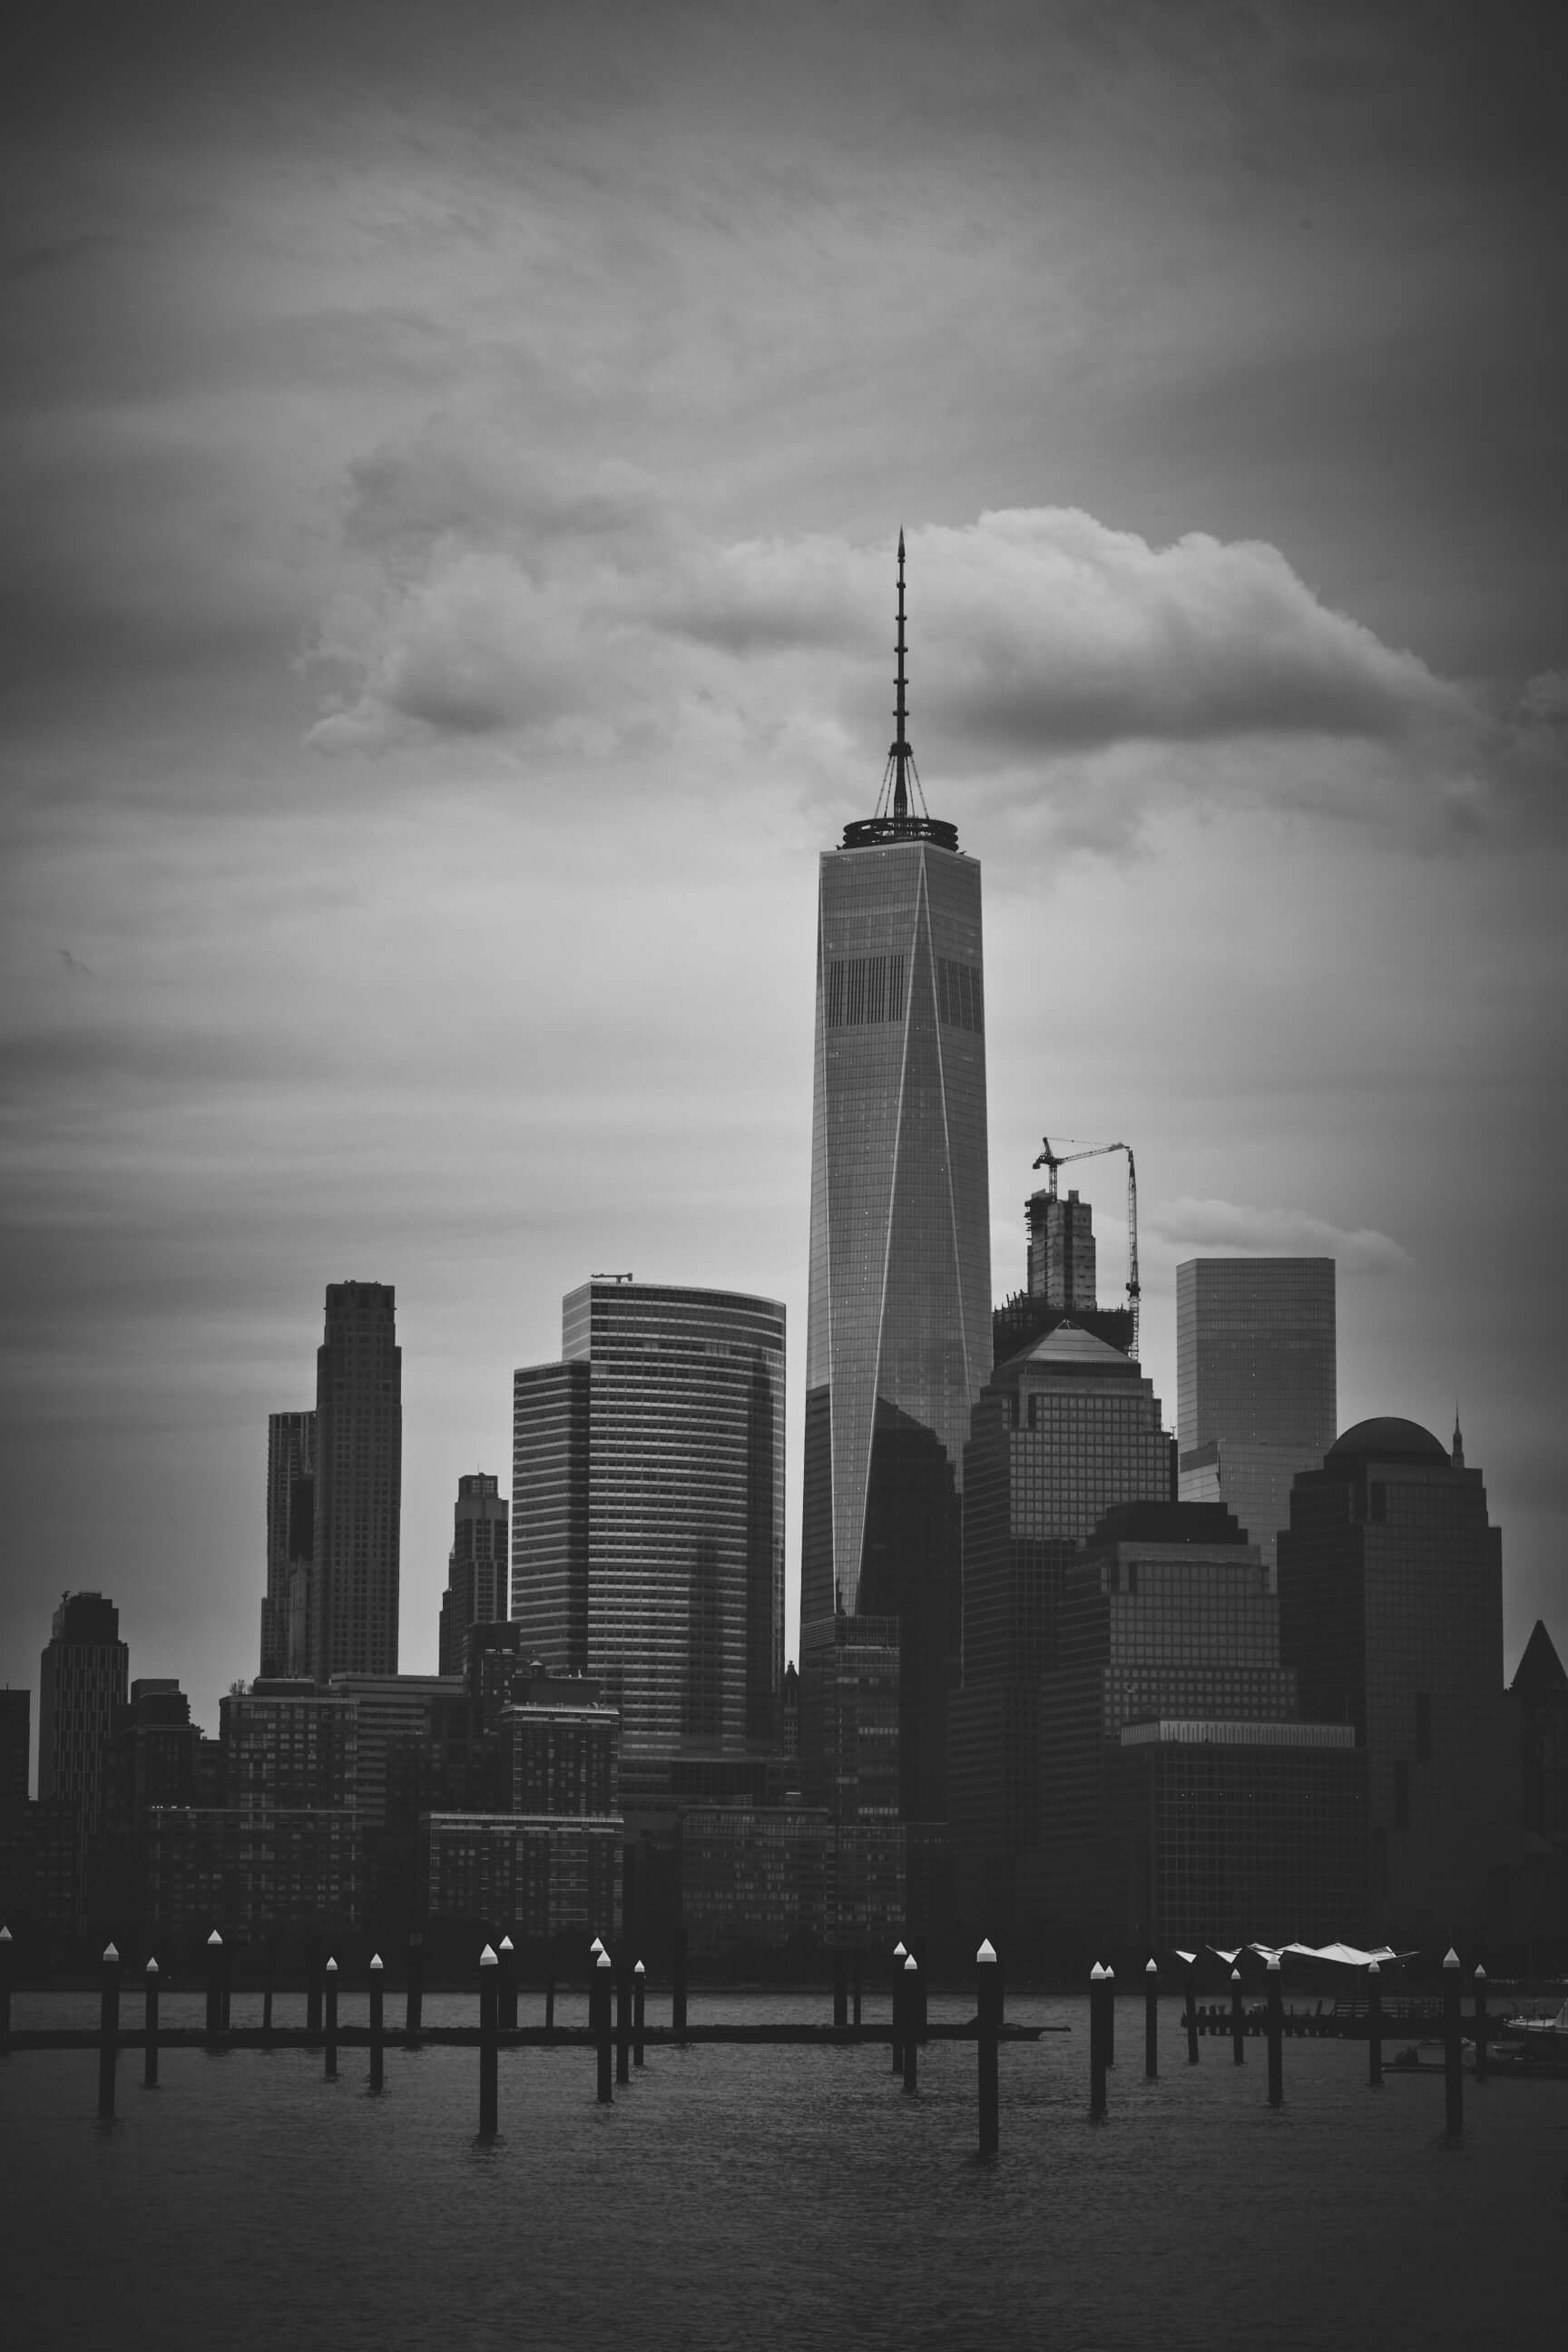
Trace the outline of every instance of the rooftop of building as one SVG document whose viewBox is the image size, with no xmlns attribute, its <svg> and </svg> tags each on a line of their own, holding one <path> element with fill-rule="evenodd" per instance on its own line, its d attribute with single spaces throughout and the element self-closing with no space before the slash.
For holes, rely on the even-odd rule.
<svg viewBox="0 0 1568 2352">
<path fill-rule="evenodd" d="M 1089 1372 L 1142 1380 L 1141 1368 L 1135 1360 L 1067 1317 L 1039 1339 L 996 1366 L 994 1378 L 1016 1379 L 1026 1369 L 1044 1370 L 1061 1370 L 1079 1374 Z"/>
<path fill-rule="evenodd" d="M 1409 1420 L 1394 1416 L 1366 1419 L 1345 1431 L 1335 1441 L 1325 1458 L 1324 1467 L 1354 1467 L 1370 1462 L 1450 1467 L 1449 1451 L 1429 1431 Z"/>
<path fill-rule="evenodd" d="M 1531 1697 L 1550 1697 L 1568 1688 L 1568 1675 L 1542 1620 L 1538 1619 L 1527 1642 L 1510 1686 L 1511 1691 Z"/>
<path fill-rule="evenodd" d="M 1085 1549 L 1090 1551 L 1127 1542 L 1157 1545 L 1233 1546 L 1250 1549 L 1247 1535 L 1233 1513 L 1222 1501 L 1180 1502 L 1137 1500 L 1116 1506 L 1105 1515 L 1088 1538 Z"/>
</svg>

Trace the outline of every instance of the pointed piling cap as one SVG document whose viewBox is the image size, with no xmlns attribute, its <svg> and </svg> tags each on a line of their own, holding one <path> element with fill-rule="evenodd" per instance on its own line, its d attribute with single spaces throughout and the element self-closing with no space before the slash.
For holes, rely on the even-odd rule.
<svg viewBox="0 0 1568 2352">
<path fill-rule="evenodd" d="M 118 1964 L 121 1957 L 116 1947 L 111 1940 L 106 1947 L 102 1955 L 103 1963 L 110 1963 Z"/>
<path fill-rule="evenodd" d="M 996 1960 L 996 1952 L 989 1938 L 984 1938 L 976 1952 L 976 1961 L 980 1964 L 994 1964 Z"/>
<path fill-rule="evenodd" d="M 1380 1976 L 1380 1967 L 1377 1959 L 1373 1959 L 1368 1964 L 1367 1972 L 1368 1978 Z"/>
<path fill-rule="evenodd" d="M 1097 1962 L 1090 1968 L 1090 1983 L 1097 1983 L 1102 1981 L 1106 1973 L 1103 1968 Z"/>
<path fill-rule="evenodd" d="M 494 1948 L 487 1942 L 481 1952 L 479 1962 L 480 1968 L 488 1968 L 499 1966 L 498 1956 Z"/>
<path fill-rule="evenodd" d="M 595 1937 L 590 1947 L 591 1954 L 596 1957 L 604 1952 L 604 1947 L 601 1939 Z"/>
<path fill-rule="evenodd" d="M 1104 1978 L 1108 1980 L 1114 1981 L 1114 1973 L 1113 1965 L 1107 1963 L 1103 1971 Z"/>
<path fill-rule="evenodd" d="M 1457 1970 L 1461 1967 L 1457 1951 L 1451 1946 L 1445 1958 L 1443 1964 L 1445 1970 Z"/>
<path fill-rule="evenodd" d="M 1239 1984 L 1241 1980 L 1238 1969 L 1233 1967 L 1230 1972 L 1230 1981 L 1234 1984 Z"/>
<path fill-rule="evenodd" d="M 1159 1972 L 1156 1960 L 1152 1956 L 1146 1964 L 1145 1976 L 1157 1976 Z"/>
<path fill-rule="evenodd" d="M 644 1976 L 646 1971 L 644 1963 L 639 1959 L 635 1963 L 633 1972 L 635 1976 Z"/>
<path fill-rule="evenodd" d="M 1277 1954 L 1269 1958 L 1267 1964 L 1268 1973 L 1280 1973 L 1280 1961 Z"/>
<path fill-rule="evenodd" d="M 894 1947 L 894 1958 L 900 1960 L 907 1957 L 907 1948 L 901 1939 Z"/>
<path fill-rule="evenodd" d="M 599 1951 L 596 1966 L 601 1969 L 609 1969 L 612 1965 L 610 1955 L 607 1951 L 601 1948 Z"/>
<path fill-rule="evenodd" d="M 0 1926 L 0 1943 L 9 1945 L 13 1939 L 8 1926 Z"/>
<path fill-rule="evenodd" d="M 906 1972 L 917 1971 L 918 1964 L 916 1959 L 912 1954 L 906 1957 L 904 1963 L 904 1969 Z"/>
<path fill-rule="evenodd" d="M 379 1954 L 374 1954 L 369 1963 L 369 1968 L 372 1972 L 383 1972 L 384 1964 Z"/>
<path fill-rule="evenodd" d="M 1475 1981 L 1484 1984 L 1487 1980 L 1487 1973 L 1483 1965 L 1478 1964 L 1474 1972 Z"/>
<path fill-rule="evenodd" d="M 329 1957 L 325 1964 L 325 1973 L 334 1974 L 338 1972 L 338 1964 L 334 1957 Z"/>
<path fill-rule="evenodd" d="M 207 1947 L 210 1948 L 214 1947 L 221 1947 L 223 1939 L 220 1933 L 215 1928 L 207 1939 Z"/>
<path fill-rule="evenodd" d="M 510 1953 L 514 1948 L 512 1939 L 508 1936 L 503 1936 L 499 1946 L 499 1951 L 505 1953 Z"/>
<path fill-rule="evenodd" d="M 157 1976 L 159 1972 L 158 1964 L 155 1958 L 150 1958 L 146 1965 L 145 1973 L 149 1976 Z"/>
</svg>

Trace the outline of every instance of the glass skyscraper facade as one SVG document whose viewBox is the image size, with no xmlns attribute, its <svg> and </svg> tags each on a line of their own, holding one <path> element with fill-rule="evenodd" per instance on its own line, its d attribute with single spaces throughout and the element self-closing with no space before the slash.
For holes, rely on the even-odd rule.
<svg viewBox="0 0 1568 2352">
<path fill-rule="evenodd" d="M 310 1587 L 314 1542 L 314 1467 L 316 1417 L 314 1408 L 269 1413 L 266 1497 L 267 1530 L 267 1587 L 261 1612 L 260 1674 L 265 1677 L 304 1675 L 310 1671 Z"/>
<path fill-rule="evenodd" d="M 900 1777 L 905 1819 L 945 1819 L 945 1706 L 961 1654 L 961 1466 L 970 1410 L 992 1365 L 981 867 L 960 852 L 952 827 L 924 818 L 893 815 L 855 823 L 820 861 L 802 1573 L 802 1682 L 817 1650 L 829 1669 L 837 1615 L 898 1620 L 900 1654 Z M 838 1772 L 835 1759 L 805 1755 L 802 1763 L 826 1802 Z"/>
<path fill-rule="evenodd" d="M 1292 1482 L 1300 1471 L 1317 1468 L 1333 1440 L 1336 1423 L 1336 1338 L 1335 1267 L 1331 1258 L 1255 1258 L 1193 1259 L 1177 1268 L 1178 1435 L 1180 1491 L 1183 1500 L 1220 1500 L 1234 1511 L 1272 1570 L 1279 1532 L 1289 1521 Z"/>
<path fill-rule="evenodd" d="M 347 1281 L 327 1287 L 324 1343 L 318 1352 L 313 1547 L 310 1598 L 310 1673 L 319 1681 L 342 1673 L 391 1676 L 398 1672 L 401 1465 L 401 1351 L 395 1341 L 395 1294 L 393 1286 Z"/>
<path fill-rule="evenodd" d="M 721 1292 L 595 1279 L 563 1299 L 563 1362 L 519 1370 L 514 1378 L 511 1612 L 521 1627 L 521 1654 L 558 1671 L 597 1676 L 621 1712 L 623 1754 L 631 1759 L 682 1754 L 736 1755 L 776 1742 L 784 1662 L 784 1307 L 773 1300 Z"/>
</svg>

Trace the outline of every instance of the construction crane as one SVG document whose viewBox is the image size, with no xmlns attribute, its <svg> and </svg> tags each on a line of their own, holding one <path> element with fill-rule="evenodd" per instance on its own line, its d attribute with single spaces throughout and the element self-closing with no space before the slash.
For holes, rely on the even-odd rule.
<svg viewBox="0 0 1568 2352">
<path fill-rule="evenodd" d="M 1058 1171 L 1063 1166 L 1083 1159 L 1126 1151 L 1128 1165 L 1128 1206 L 1129 1276 L 1126 1289 L 1131 1318 L 1131 1357 L 1139 1358 L 1141 1283 L 1139 1277 L 1137 1227 L 1137 1195 L 1135 1160 L 1132 1146 L 1123 1141 L 1083 1146 L 1062 1155 L 1053 1150 L 1048 1137 L 1042 1137 L 1042 1150 L 1032 1166 L 1047 1170 L 1047 1197 L 1058 1199 Z"/>
</svg>

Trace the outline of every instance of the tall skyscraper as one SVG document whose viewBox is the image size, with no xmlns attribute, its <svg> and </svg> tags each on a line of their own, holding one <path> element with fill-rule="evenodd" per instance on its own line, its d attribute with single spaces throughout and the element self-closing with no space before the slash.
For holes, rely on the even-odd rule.
<svg viewBox="0 0 1568 2352">
<path fill-rule="evenodd" d="M 56 1797 L 70 1801 L 82 1832 L 92 1834 L 104 1828 L 107 1766 L 117 1710 L 126 1704 L 129 1653 L 119 1634 L 118 1609 L 97 1591 L 64 1595 L 53 1617 L 52 1638 L 40 1655 L 38 1791 L 40 1802 Z"/>
<path fill-rule="evenodd" d="M 1056 1666 L 1061 1597 L 1068 1567 L 1103 1516 L 1118 1505 L 1170 1498 L 1170 1445 L 1158 1397 L 1134 1360 L 1067 1319 L 994 1370 L 973 1412 L 966 1455 L 963 1546 L 963 1687 L 952 1700 L 952 1812 L 964 1896 L 1000 1924 L 1039 1875 L 1039 1731 L 1041 1679 Z"/>
<path fill-rule="evenodd" d="M 955 827 L 911 809 L 919 783 L 907 735 L 903 541 L 900 535 L 895 736 L 875 814 L 847 825 L 841 846 L 820 856 L 802 1579 L 802 1727 L 832 1720 L 806 1696 L 811 1675 L 834 1671 L 837 1616 L 898 1621 L 900 1803 L 906 1820 L 946 1818 L 945 1706 L 960 1659 L 962 1456 L 969 1412 L 991 1366 L 990 1253 L 980 866 L 960 852 Z M 807 1793 L 830 1803 L 839 1760 L 802 1748 Z"/>
<path fill-rule="evenodd" d="M 460 1475 L 454 1515 L 454 1538 L 448 1563 L 448 1581 L 440 1613 L 438 1671 L 443 1676 L 462 1675 L 465 1669 L 465 1635 L 471 1625 L 505 1621 L 509 1615 L 510 1557 L 507 1502 L 500 1496 L 498 1477 L 482 1472 Z"/>
<path fill-rule="evenodd" d="M 7 1686 L 0 1689 L 0 1827 L 22 1821 L 27 1808 L 30 1768 L 30 1690 Z"/>
<path fill-rule="evenodd" d="M 327 1287 L 324 1343 L 318 1352 L 314 1503 L 313 1565 L 310 1577 L 310 1673 L 319 1681 L 342 1673 L 395 1675 L 398 1660 L 401 1467 L 401 1351 L 395 1341 L 395 1288 L 376 1283 L 347 1282 Z"/>
<path fill-rule="evenodd" d="M 783 1669 L 784 1552 L 784 1307 L 774 1301 L 730 1293 L 594 1279 L 563 1298 L 563 1361 L 515 1373 L 512 1499 L 512 1614 L 522 1628 L 522 1654 L 557 1671 L 597 1676 L 621 1714 L 623 1755 L 629 1760 L 687 1752 L 730 1755 L 776 1743 Z"/>
<path fill-rule="evenodd" d="M 314 1543 L 316 1412 L 309 1409 L 269 1413 L 266 1500 L 267 1517 L 267 1583 L 261 1615 L 260 1673 L 264 1677 L 305 1675 L 310 1668 L 310 1584 Z"/>
<path fill-rule="evenodd" d="M 1292 1483 L 1300 1471 L 1317 1468 L 1334 1437 L 1336 1420 L 1335 1266 L 1331 1258 L 1257 1258 L 1193 1259 L 1177 1269 L 1179 1493 L 1184 1501 L 1219 1500 L 1234 1511 L 1272 1570 L 1279 1531 L 1289 1522 Z"/>
<path fill-rule="evenodd" d="M 1507 1927 L 1505 1885 L 1521 1855 L 1519 1723 L 1503 1691 L 1500 1534 L 1489 1524 L 1483 1476 L 1418 1424 L 1391 1417 L 1359 1423 L 1334 1441 L 1320 1468 L 1300 1475 L 1292 1491 L 1289 1527 L 1279 1538 L 1279 1582 L 1283 1656 L 1298 1674 L 1304 1712 L 1351 1725 L 1366 1757 L 1370 1832 L 1369 1926 L 1373 1934 L 1399 1939 L 1448 1937 Z"/>
</svg>

